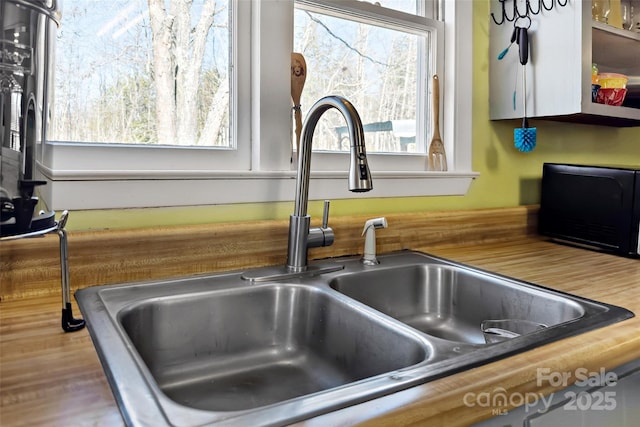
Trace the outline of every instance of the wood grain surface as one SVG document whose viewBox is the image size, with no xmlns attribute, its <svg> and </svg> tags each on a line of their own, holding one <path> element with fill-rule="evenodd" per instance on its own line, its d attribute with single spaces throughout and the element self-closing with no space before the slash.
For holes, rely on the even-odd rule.
<svg viewBox="0 0 640 427">
<path fill-rule="evenodd" d="M 55 270 L 56 258 L 49 256 L 50 260 L 41 262 L 38 274 L 21 273 L 25 279 L 34 277 L 40 281 L 27 292 L 14 291 L 19 284 L 6 285 L 7 278 L 16 279 L 18 273 L 2 273 L 3 298 L 0 305 L 0 426 L 119 426 L 123 423 L 87 331 L 64 334 L 60 327 L 59 277 L 47 270 Z M 410 248 L 449 258 L 496 272 L 627 308 L 640 314 L 640 261 L 557 244 L 533 235 L 535 208 L 522 208 L 517 215 L 511 211 L 426 214 L 417 218 L 402 215 L 387 216 L 390 228 L 377 233 L 381 251 Z M 549 393 L 556 390 L 548 384 L 536 385 L 537 367 L 559 372 L 574 372 L 578 367 L 590 370 L 609 369 L 640 357 L 640 318 L 631 319 L 400 392 L 298 423 L 304 427 L 367 425 L 376 426 L 464 426 L 491 416 L 490 408 L 464 405 L 464 394 L 504 388 L 510 393 L 531 391 Z M 267 264 L 282 261 L 286 247 L 286 226 L 274 225 L 254 238 L 266 245 L 249 248 L 243 230 L 259 230 L 262 223 L 247 223 L 220 228 L 210 227 L 163 231 L 159 234 L 135 232 L 74 233 L 70 238 L 72 280 L 82 281 L 82 286 L 158 274 L 188 274 L 195 270 L 240 268 L 249 261 L 240 258 L 251 255 L 254 264 Z M 361 218 L 335 220 L 336 248 L 342 253 L 361 252 Z M 7 264 L 23 270 L 26 264 L 37 265 L 33 251 L 41 246 L 11 244 L 17 252 L 9 262 L 3 258 L 12 251 L 2 245 L 3 269 Z M 47 237 L 47 251 L 57 255 L 57 241 Z M 163 268 L 160 263 L 169 253 L 178 260 Z M 206 255 L 183 253 L 188 247 L 206 250 Z M 204 260 L 225 251 L 224 260 Z M 195 262 L 197 266 L 177 267 L 181 262 Z M 313 253 L 318 257 L 326 256 L 325 249 Z M 275 231 L 279 245 L 271 243 Z M 90 277 L 90 268 L 96 268 L 95 277 Z M 173 242 L 173 248 L 162 248 L 168 242 Z M 91 267 L 83 267 L 81 262 L 88 262 Z M 92 233 L 98 237 L 90 244 Z M 232 234 L 239 240 L 232 243 Z"/>
<path fill-rule="evenodd" d="M 284 264 L 286 260 L 288 220 L 279 220 L 128 230 L 68 232 L 70 283 L 74 290 L 82 287 L 170 277 L 267 265 Z M 389 228 L 377 232 L 378 251 L 382 252 L 424 246 L 454 246 L 467 242 L 486 242 L 534 233 L 537 206 L 504 209 L 491 209 L 445 212 L 431 212 L 387 215 Z M 19 298 L 60 294 L 60 263 L 57 234 L 44 237 L 0 242 L 0 301 L 6 301 Z M 361 216 L 331 217 L 330 224 L 335 233 L 335 243 L 330 247 L 310 249 L 310 259 L 362 253 L 364 240 L 361 235 L 364 224 L 369 217 Z M 312 222 L 320 226 L 321 218 L 312 218 Z"/>
</svg>

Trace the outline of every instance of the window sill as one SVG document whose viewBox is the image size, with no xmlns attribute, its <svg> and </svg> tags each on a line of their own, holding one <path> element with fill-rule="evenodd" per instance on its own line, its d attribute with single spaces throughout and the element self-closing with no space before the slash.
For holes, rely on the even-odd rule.
<svg viewBox="0 0 640 427">
<path fill-rule="evenodd" d="M 40 171 L 49 184 L 39 189 L 45 198 L 50 201 L 49 208 L 56 210 L 78 210 L 228 204 L 254 202 L 270 202 L 293 201 L 295 193 L 295 171 L 259 172 L 233 171 L 165 171 L 161 173 L 150 171 L 53 171 L 40 165 Z M 373 198 L 423 196 L 465 195 L 472 181 L 479 174 L 473 171 L 457 172 L 432 172 L 372 171 L 374 190 L 366 193 L 355 195 L 347 190 L 347 172 L 312 171 L 309 199 L 313 200 L 328 199 Z"/>
</svg>

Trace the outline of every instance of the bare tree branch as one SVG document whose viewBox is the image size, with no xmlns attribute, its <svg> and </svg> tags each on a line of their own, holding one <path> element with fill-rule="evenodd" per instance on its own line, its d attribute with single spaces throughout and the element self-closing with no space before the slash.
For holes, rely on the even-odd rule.
<svg viewBox="0 0 640 427">
<path fill-rule="evenodd" d="M 388 64 L 379 61 L 363 53 L 357 49 L 353 47 L 346 41 L 342 38 L 337 35 L 325 24 L 319 19 L 314 16 L 308 12 L 305 12 L 311 20 L 317 23 L 325 29 L 331 36 L 345 45 L 349 49 L 356 53 L 358 55 L 372 62 L 373 63 L 381 65 L 386 67 Z"/>
</svg>

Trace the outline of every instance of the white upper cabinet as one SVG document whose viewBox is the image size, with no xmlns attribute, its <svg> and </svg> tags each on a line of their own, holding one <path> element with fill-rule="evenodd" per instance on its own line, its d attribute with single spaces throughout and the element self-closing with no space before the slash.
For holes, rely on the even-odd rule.
<svg viewBox="0 0 640 427">
<path fill-rule="evenodd" d="M 530 43 L 528 62 L 526 66 L 526 115 L 530 118 L 544 119 L 613 126 L 640 126 L 640 34 L 592 20 L 591 1 L 571 0 L 566 2 L 554 0 L 543 0 L 547 6 L 553 5 L 551 10 L 542 9 L 537 15 L 530 14 L 531 24 L 527 31 Z M 490 116 L 492 120 L 522 118 L 524 113 L 523 96 L 523 68 L 519 59 L 519 45 L 514 42 L 502 60 L 496 58 L 509 45 L 514 28 L 514 22 L 505 21 L 499 26 L 489 17 L 490 45 Z M 630 77 L 625 103 L 621 106 L 612 106 L 594 103 L 591 99 L 591 63 L 596 63 L 600 72 L 613 72 L 625 74 Z M 499 22 L 502 15 L 502 5 L 506 7 L 507 17 L 513 17 L 513 0 L 491 0 L 491 11 Z M 528 26 L 528 18 L 518 18 L 518 26 Z M 640 2 L 634 0 L 636 14 L 640 14 Z M 535 11 L 539 1 L 530 0 Z"/>
</svg>

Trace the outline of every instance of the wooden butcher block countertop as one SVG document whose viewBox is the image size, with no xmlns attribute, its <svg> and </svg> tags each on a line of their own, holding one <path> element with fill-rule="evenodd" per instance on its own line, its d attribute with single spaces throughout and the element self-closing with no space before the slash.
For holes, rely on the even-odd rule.
<svg viewBox="0 0 640 427">
<path fill-rule="evenodd" d="M 27 296 L 13 296 L 5 290 L 19 285 L 3 283 L 4 291 L 0 305 L 0 426 L 119 426 L 123 423 L 87 330 L 65 334 L 60 327 L 60 293 L 31 290 Z M 383 397 L 298 423 L 302 427 L 349 426 L 353 425 L 382 426 L 424 425 L 435 426 L 465 426 L 492 416 L 491 408 L 465 405 L 464 394 L 487 392 L 503 387 L 507 393 L 551 393 L 557 390 L 549 384 L 536 385 L 538 368 L 546 368 L 553 372 L 574 372 L 579 368 L 594 372 L 611 369 L 640 357 L 640 316 L 619 323 L 555 342 L 523 353 Z M 512 229 L 511 236 L 475 236 L 475 240 L 437 238 L 442 230 L 429 238 L 437 244 L 419 241 L 408 247 L 402 237 L 384 237 L 386 230 L 379 230 L 379 245 L 385 250 L 395 250 L 404 247 L 440 256 L 502 274 L 610 304 L 622 306 L 640 315 L 640 261 L 554 243 L 534 234 L 535 208 L 515 208 L 504 217 L 495 219 L 497 211 L 476 212 L 472 215 L 485 230 L 495 224 L 496 230 Z M 456 215 L 447 214 L 440 217 L 431 215 L 430 221 L 436 225 L 439 220 L 453 223 L 453 228 L 474 229 L 467 219 L 460 218 L 456 227 Z M 20 251 L 20 246 L 2 248 L 4 257 Z M 353 234 L 356 239 L 362 218 L 356 218 Z M 390 229 L 395 221 L 408 219 L 388 216 Z M 4 272 L 3 281 L 13 280 L 17 277 Z M 3 268 L 21 269 L 17 264 L 8 266 L 4 260 Z M 335 229 L 338 243 L 340 224 Z M 492 218 L 490 225 L 481 218 Z M 70 268 L 73 273 L 74 265 L 71 257 Z M 71 232 L 70 248 L 75 237 Z"/>
</svg>

